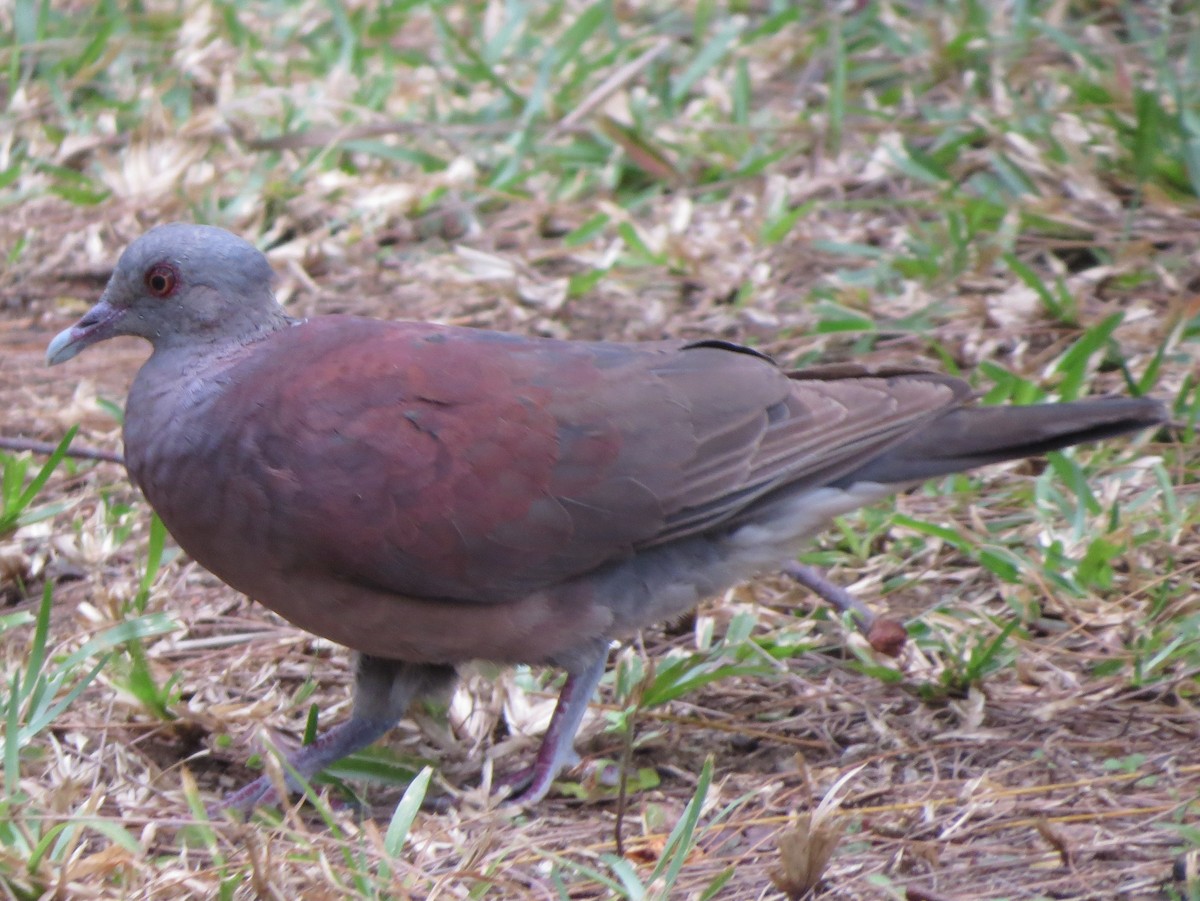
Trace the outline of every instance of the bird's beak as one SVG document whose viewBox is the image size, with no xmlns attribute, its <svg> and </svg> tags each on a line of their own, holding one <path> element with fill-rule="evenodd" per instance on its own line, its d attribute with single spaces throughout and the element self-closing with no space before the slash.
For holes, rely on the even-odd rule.
<svg viewBox="0 0 1200 901">
<path fill-rule="evenodd" d="M 115 326 L 124 314 L 126 310 L 112 306 L 103 296 L 80 320 L 54 337 L 48 346 L 46 352 L 46 365 L 52 366 L 62 363 L 74 357 L 88 346 L 115 335 Z"/>
</svg>

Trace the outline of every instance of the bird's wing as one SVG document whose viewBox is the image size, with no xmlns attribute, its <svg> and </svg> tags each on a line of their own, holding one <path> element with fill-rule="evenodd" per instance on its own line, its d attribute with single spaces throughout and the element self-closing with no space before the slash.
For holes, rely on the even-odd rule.
<svg viewBox="0 0 1200 901">
<path fill-rule="evenodd" d="M 828 482 L 862 464 L 959 400 L 963 383 L 937 375 L 907 373 L 873 377 L 856 373 L 816 378 L 791 377 L 761 355 L 722 343 L 634 345 L 549 341 L 417 324 L 389 324 L 346 317 L 324 317 L 275 335 L 233 374 L 222 398 L 223 418 L 237 427 L 239 479 L 260 485 L 269 516 L 268 554 L 273 565 L 333 572 L 340 578 L 415 597 L 503 601 L 580 574 L 646 548 L 733 522 L 763 497 Z"/>
</svg>

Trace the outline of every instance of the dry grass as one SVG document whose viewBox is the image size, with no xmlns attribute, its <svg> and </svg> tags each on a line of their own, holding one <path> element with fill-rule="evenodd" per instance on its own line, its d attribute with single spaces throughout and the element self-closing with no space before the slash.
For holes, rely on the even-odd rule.
<svg viewBox="0 0 1200 901">
<path fill-rule="evenodd" d="M 54 441 L 81 422 L 80 443 L 119 451 L 119 423 L 98 400 L 120 402 L 146 350 L 132 341 L 101 345 L 60 371 L 41 368 L 45 343 L 94 299 L 122 246 L 153 223 L 183 218 L 221 223 L 268 248 L 283 298 L 297 315 L 348 311 L 585 338 L 732 337 L 796 362 L 853 356 L 963 369 L 993 400 L 1148 389 L 1174 406 L 1177 429 L 931 486 L 845 520 L 809 556 L 869 602 L 910 623 L 913 639 L 899 663 L 875 660 L 859 640 L 776 578 L 743 587 L 625 651 L 579 746 L 590 767 L 576 789 L 525 814 L 489 804 L 476 775 L 530 756 L 554 695 L 530 673 L 471 672 L 449 707 L 395 730 L 390 762 L 408 773 L 431 761 L 447 808 L 418 815 L 400 854 L 384 835 L 402 788 L 387 778 L 365 785 L 369 816 L 301 807 L 246 825 L 195 823 L 202 804 L 251 775 L 245 764 L 268 737 L 294 743 L 314 702 L 331 722 L 349 703 L 345 654 L 285 626 L 171 552 L 138 605 L 150 540 L 149 511 L 116 464 L 70 463 L 59 466 L 34 504 L 62 504 L 48 519 L 0 535 L 0 591 L 18 616 L 53 586 L 49 641 L 56 660 L 110 626 L 166 611 L 175 628 L 118 647 L 75 702 L 7 760 L 0 832 L 0 883 L 7 897 L 771 898 L 808 889 L 825 898 L 1187 898 L 1170 874 L 1177 854 L 1199 845 L 1200 465 L 1194 442 L 1200 356 L 1200 131 L 1200 13 L 1105 3 L 1049 4 L 1035 18 L 950 4 L 795 5 L 798 12 L 562 3 L 554 16 L 496 3 L 366 9 L 293 0 L 240 11 L 226 3 L 156 4 L 142 17 L 84 4 L 0 10 L 9 39 L 0 161 L 0 245 L 9 261 L 0 278 L 0 436 Z M 664 665 L 691 659 L 736 671 L 664 704 L 643 705 Z M 2 633 L 8 749 L 21 712 L 10 701 L 37 634 L 16 618 Z M 627 755 L 636 771 L 615 857 L 616 805 L 595 775 Z M 695 831 L 673 849 L 667 839 L 693 797 L 703 801 Z"/>
</svg>

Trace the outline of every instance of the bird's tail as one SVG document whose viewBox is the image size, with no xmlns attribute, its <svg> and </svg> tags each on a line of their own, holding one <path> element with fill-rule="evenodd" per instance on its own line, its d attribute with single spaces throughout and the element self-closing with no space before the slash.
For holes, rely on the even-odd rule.
<svg viewBox="0 0 1200 901">
<path fill-rule="evenodd" d="M 1039 455 L 1052 450 L 1103 439 L 1158 425 L 1169 417 L 1163 403 L 1151 398 L 1105 397 L 1072 402 L 1022 406 L 956 407 L 838 481 L 842 484 L 867 481 L 889 484 L 912 483 L 997 462 Z"/>
</svg>

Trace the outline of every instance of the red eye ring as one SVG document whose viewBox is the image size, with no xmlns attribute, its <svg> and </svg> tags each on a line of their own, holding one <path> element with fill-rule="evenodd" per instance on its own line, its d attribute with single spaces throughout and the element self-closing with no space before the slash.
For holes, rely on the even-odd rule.
<svg viewBox="0 0 1200 901">
<path fill-rule="evenodd" d="M 148 292 L 153 296 L 164 299 L 174 292 L 178 281 L 178 273 L 174 267 L 164 262 L 153 266 L 146 271 L 144 278 L 144 283 Z"/>
</svg>

